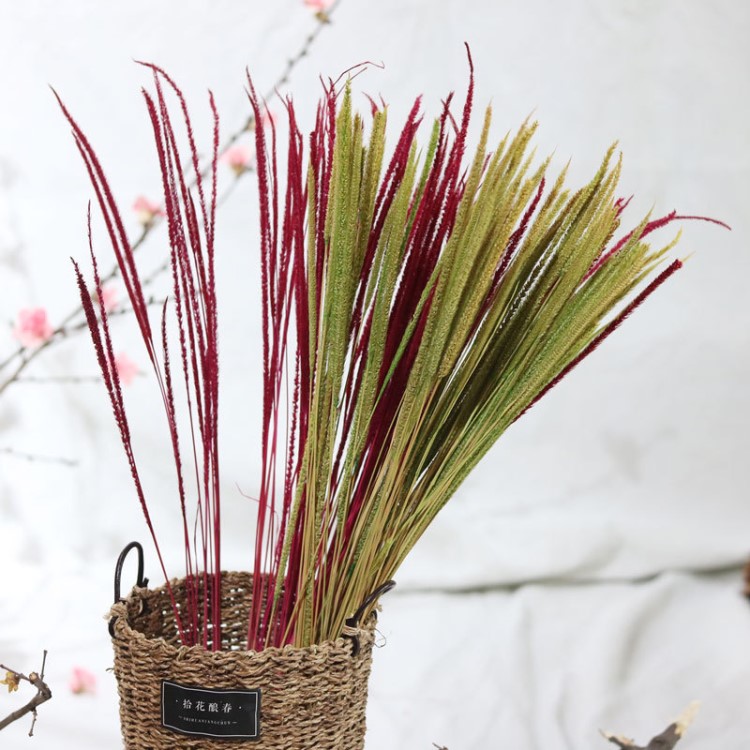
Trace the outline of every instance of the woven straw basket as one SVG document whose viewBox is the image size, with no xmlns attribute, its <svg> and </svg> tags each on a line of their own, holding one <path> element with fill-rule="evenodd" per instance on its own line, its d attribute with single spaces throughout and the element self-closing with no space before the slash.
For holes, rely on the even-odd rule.
<svg viewBox="0 0 750 750">
<path fill-rule="evenodd" d="M 127 750 L 243 748 L 285 750 L 360 750 L 364 745 L 366 701 L 374 638 L 375 615 L 362 628 L 350 621 L 339 639 L 304 648 L 269 648 L 256 653 L 245 650 L 253 575 L 246 573 L 222 573 L 221 651 L 181 646 L 171 604 L 166 587 L 149 590 L 143 577 L 142 548 L 134 542 L 121 555 L 115 577 L 115 603 L 110 612 L 110 631 L 113 641 L 123 737 Z M 221 711 L 233 709 L 229 701 L 221 701 L 223 695 L 233 696 L 240 691 L 257 691 L 255 738 L 197 735 L 176 730 L 167 714 L 166 703 L 179 703 L 192 709 L 181 718 L 195 723 L 199 730 L 212 733 L 211 723 L 221 720 Z M 123 560 L 131 548 L 139 549 L 139 583 L 125 600 L 119 597 L 119 580 Z M 179 607 L 185 607 L 186 591 L 184 579 L 172 582 L 173 593 Z M 168 696 L 165 690 L 173 684 L 189 692 Z M 206 701 L 195 701 L 206 694 Z"/>
</svg>

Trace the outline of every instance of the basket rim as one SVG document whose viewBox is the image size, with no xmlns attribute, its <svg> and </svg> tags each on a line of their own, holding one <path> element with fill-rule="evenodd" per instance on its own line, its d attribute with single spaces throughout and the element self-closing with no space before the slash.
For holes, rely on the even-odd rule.
<svg viewBox="0 0 750 750">
<path fill-rule="evenodd" d="M 133 627 L 128 616 L 128 605 L 136 599 L 144 600 L 149 597 L 164 592 L 167 588 L 167 583 L 154 588 L 134 586 L 128 594 L 112 605 L 106 616 L 112 625 L 113 637 L 123 637 L 164 649 L 169 653 L 182 657 L 188 654 L 219 656 L 240 655 L 244 657 L 263 654 L 267 656 L 286 655 L 293 653 L 307 652 L 313 655 L 323 650 L 343 650 L 352 651 L 352 658 L 358 658 L 353 651 L 354 647 L 353 639 L 363 636 L 367 639 L 374 632 L 377 618 L 374 610 L 367 621 L 357 626 L 344 625 L 342 632 L 336 639 L 322 641 L 301 648 L 288 643 L 282 647 L 272 646 L 259 650 L 238 649 L 211 651 L 198 644 L 192 646 L 174 645 L 161 637 L 150 637 Z M 222 571 L 220 575 L 241 575 L 253 578 L 253 573 L 246 571 Z M 185 581 L 185 577 L 170 579 L 169 584 L 174 587 Z"/>
</svg>

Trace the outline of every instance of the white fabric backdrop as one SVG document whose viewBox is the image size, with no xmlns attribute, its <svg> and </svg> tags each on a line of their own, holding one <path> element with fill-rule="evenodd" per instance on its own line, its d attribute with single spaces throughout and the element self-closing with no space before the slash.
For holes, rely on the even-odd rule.
<svg viewBox="0 0 750 750">
<path fill-rule="evenodd" d="M 333 75 L 364 59 L 385 63 L 358 79 L 358 87 L 388 99 L 394 125 L 419 92 L 432 116 L 448 90 L 464 91 L 468 74 L 462 42 L 470 42 L 477 68 L 477 104 L 493 103 L 498 138 L 533 111 L 542 123 L 536 140 L 540 155 L 554 150 L 556 169 L 572 158 L 571 181 L 587 180 L 614 139 L 624 152 L 623 195 L 636 194 L 626 215 L 634 225 L 647 210 L 709 214 L 732 224 L 731 234 L 710 225 L 686 224 L 679 254 L 695 253 L 682 271 L 587 362 L 508 432 L 448 506 L 398 575 L 400 593 L 389 596 L 381 622 L 389 646 L 376 654 L 368 747 L 482 748 L 506 745 L 520 750 L 603 747 L 595 728 L 605 726 L 649 735 L 694 697 L 704 698 L 704 710 L 686 748 L 747 748 L 750 722 L 739 697 L 750 689 L 750 613 L 738 597 L 738 567 L 750 549 L 748 406 L 750 306 L 747 300 L 750 111 L 747 104 L 749 8 L 732 0 L 509 2 L 442 0 L 343 0 L 330 27 L 295 72 L 290 87 L 304 123 L 309 122 L 322 74 Z M 257 4 L 135 1 L 117 7 L 88 0 L 58 3 L 0 1 L 0 174 L 0 312 L 9 322 L 21 306 L 44 305 L 56 321 L 76 303 L 69 256 L 85 257 L 85 206 L 92 192 L 47 84 L 57 88 L 97 147 L 125 211 L 138 193 L 157 196 L 159 185 L 139 87 L 149 79 L 131 59 L 157 61 L 182 84 L 205 134 L 205 90 L 214 89 L 227 133 L 249 113 L 242 89 L 245 65 L 265 90 L 315 24 L 300 0 Z M 0 398 L 0 447 L 78 460 L 74 469 L 0 456 L 3 567 L 0 582 L 0 662 L 32 670 L 42 647 L 50 648 L 54 700 L 41 711 L 35 743 L 44 748 L 119 746 L 107 631 L 99 618 L 109 602 L 112 563 L 126 541 L 145 536 L 102 387 L 19 383 Z M 227 567 L 247 568 L 253 505 L 238 492 L 254 495 L 258 473 L 259 358 L 254 183 L 246 179 L 220 213 L 223 369 L 223 461 Z M 164 520 L 174 496 L 163 425 L 152 417 L 152 386 L 144 377 L 127 392 L 149 494 Z M 38 360 L 28 374 L 40 377 L 96 372 L 88 341 L 79 335 Z M 71 697 L 64 684 L 73 664 L 86 666 L 101 675 L 98 696 Z M 157 264 L 165 249 L 159 232 L 144 249 L 144 262 Z M 27 746 L 20 724 L 2 733 L 3 748 Z M 145 365 L 124 324 L 116 330 L 123 347 Z M 9 327 L 0 333 L 0 355 L 13 348 Z M 0 695 L 0 715 L 12 702 Z"/>
</svg>

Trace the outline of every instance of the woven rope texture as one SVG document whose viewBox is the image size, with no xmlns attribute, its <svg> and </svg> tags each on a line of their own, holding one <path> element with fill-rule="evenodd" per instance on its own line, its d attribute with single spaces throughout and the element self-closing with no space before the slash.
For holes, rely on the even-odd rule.
<svg viewBox="0 0 750 750">
<path fill-rule="evenodd" d="M 181 647 L 171 603 L 165 586 L 154 590 L 135 588 L 127 600 L 114 605 L 109 615 L 114 618 L 115 673 L 118 681 L 122 733 L 127 750 L 247 748 L 258 750 L 361 750 L 364 744 L 366 701 L 374 638 L 375 617 L 357 633 L 362 648 L 354 657 L 352 640 L 346 637 L 305 648 L 269 648 L 259 652 L 245 651 L 252 576 L 245 573 L 222 573 L 222 596 L 221 651 L 208 651 L 199 646 Z M 184 735 L 162 726 L 161 692 L 163 679 L 183 685 L 211 689 L 261 689 L 259 740 L 235 740 Z M 185 579 L 172 582 L 173 592 L 181 610 L 186 605 Z"/>
</svg>

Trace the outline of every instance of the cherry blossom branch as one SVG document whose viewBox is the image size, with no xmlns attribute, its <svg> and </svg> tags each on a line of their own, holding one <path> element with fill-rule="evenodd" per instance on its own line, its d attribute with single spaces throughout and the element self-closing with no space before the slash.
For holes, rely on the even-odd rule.
<svg viewBox="0 0 750 750">
<path fill-rule="evenodd" d="M 84 314 L 80 305 L 68 313 L 52 331 L 47 339 L 34 348 L 21 346 L 0 362 L 0 372 L 5 371 L 15 363 L 15 367 L 7 377 L 0 382 L 0 396 L 11 385 L 19 380 L 21 374 L 35 359 L 52 346 L 72 333 L 85 328 L 85 324 L 70 326 Z M 298 52 L 288 59 L 282 73 L 267 93 L 266 98 L 270 98 L 277 90 L 289 82 L 291 74 L 300 62 L 308 55 L 311 48 L 322 32 L 330 24 L 331 16 L 342 0 L 336 0 L 325 10 L 321 10 L 315 14 L 316 26 L 304 40 Z M 219 149 L 219 157 L 224 156 L 237 142 L 246 131 L 252 130 L 255 124 L 255 117 L 251 114 L 240 128 L 231 134 Z M 144 223 L 140 234 L 131 245 L 133 252 L 139 248 L 162 221 L 162 216 L 154 215 L 150 220 Z M 108 273 L 102 276 L 101 281 L 103 285 L 119 276 L 119 268 L 115 265 Z M 250 170 L 236 170 L 236 178 L 222 198 L 222 203 L 232 191 L 241 177 Z M 150 283 L 167 268 L 168 262 L 157 268 L 150 276 L 144 278 L 144 283 Z M 199 177 L 206 178 L 211 164 L 204 167 L 199 176 L 194 176 L 189 187 L 194 187 Z"/>
<path fill-rule="evenodd" d="M 39 354 L 50 346 L 55 341 L 59 341 L 88 328 L 85 320 L 73 322 L 77 314 L 70 313 L 63 321 L 58 328 L 54 330 L 50 338 L 41 343 L 35 349 L 21 348 L 24 355 L 9 378 L 0 384 L 0 396 L 12 383 L 25 382 L 76 382 L 94 382 L 88 377 L 80 378 L 76 377 L 44 378 L 20 377 L 26 368 Z M 133 312 L 131 307 L 109 311 L 109 317 L 127 315 Z M 164 302 L 152 296 L 146 299 L 146 306 L 163 306 Z M 166 265 L 164 264 L 148 277 L 150 284 Z M 106 279 L 111 280 L 116 274 L 110 273 Z"/>
<path fill-rule="evenodd" d="M 0 373 L 19 358 L 26 363 L 22 369 L 33 359 L 59 339 L 67 335 L 69 324 L 82 313 L 82 308 L 79 306 L 64 317 L 48 338 L 35 349 L 22 345 L 0 362 Z M 134 252 L 143 244 L 158 220 L 158 216 L 152 221 L 146 223 L 142 226 L 141 233 L 132 245 Z M 118 269 L 115 265 L 108 274 L 102 278 L 102 284 L 105 284 L 118 276 Z M 9 384 L 14 381 L 17 371 L 0 385 L 0 395 Z"/>
<path fill-rule="evenodd" d="M 21 681 L 27 681 L 37 689 L 36 695 L 22 707 L 12 712 L 0 721 L 0 731 L 27 714 L 32 712 L 33 718 L 29 733 L 32 737 L 37 719 L 37 708 L 42 704 L 52 698 L 52 693 L 44 678 L 44 673 L 47 655 L 46 649 L 43 654 L 43 661 L 40 673 L 32 672 L 27 676 L 0 664 L 0 669 L 6 670 L 6 678 L 0 682 L 7 685 L 10 692 L 17 690 Z"/>
</svg>

